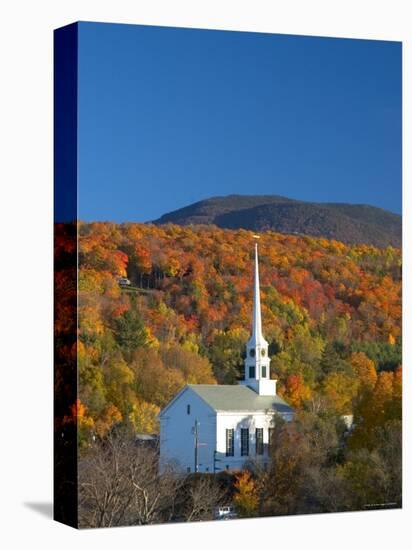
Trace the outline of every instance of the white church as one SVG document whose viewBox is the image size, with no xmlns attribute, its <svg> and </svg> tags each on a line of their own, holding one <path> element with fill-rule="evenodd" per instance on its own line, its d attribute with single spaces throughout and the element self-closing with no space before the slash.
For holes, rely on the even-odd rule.
<svg viewBox="0 0 412 550">
<path fill-rule="evenodd" d="M 270 360 L 268 354 L 268 343 L 263 336 L 262 329 L 258 256 L 258 247 L 256 242 L 255 247 L 255 272 L 252 334 L 247 344 L 247 351 L 244 380 L 237 385 L 186 385 L 168 404 L 160 413 L 160 464 L 173 463 L 186 472 L 215 472 L 240 469 L 250 460 L 257 461 L 264 467 L 269 459 L 269 447 L 272 431 L 277 417 L 282 417 L 286 422 L 293 419 L 293 409 L 276 394 L 276 380 L 270 380 Z"/>
</svg>

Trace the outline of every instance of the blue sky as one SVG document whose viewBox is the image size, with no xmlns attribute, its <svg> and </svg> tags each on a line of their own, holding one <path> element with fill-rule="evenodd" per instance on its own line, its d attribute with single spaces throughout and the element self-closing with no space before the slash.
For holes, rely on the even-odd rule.
<svg viewBox="0 0 412 550">
<path fill-rule="evenodd" d="M 401 213 L 401 42 L 337 39 L 108 24 L 81 23 L 79 29 L 79 214 L 82 220 L 148 221 L 170 211 L 211 196 L 233 194 L 277 194 L 308 201 L 366 203 Z"/>
</svg>

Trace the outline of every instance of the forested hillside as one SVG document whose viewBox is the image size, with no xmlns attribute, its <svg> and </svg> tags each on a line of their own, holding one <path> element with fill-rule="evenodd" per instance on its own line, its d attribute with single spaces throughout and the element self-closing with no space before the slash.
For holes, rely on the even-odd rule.
<svg viewBox="0 0 412 550">
<path fill-rule="evenodd" d="M 96 223 L 79 223 L 79 383 L 80 401 L 72 412 L 78 416 L 81 440 L 86 440 L 91 432 L 104 437 L 116 423 L 134 432 L 156 432 L 158 412 L 185 383 L 234 383 L 243 376 L 243 356 L 251 322 L 253 271 L 253 241 L 251 232 L 244 230 L 227 230 L 205 225 L 194 226 Z M 270 344 L 272 377 L 278 378 L 278 390 L 290 404 L 298 409 L 337 415 L 355 413 L 363 422 L 355 436 L 365 441 L 370 436 L 370 429 L 400 416 L 401 312 L 401 252 L 394 248 L 380 249 L 365 245 L 349 246 L 333 240 L 283 235 L 269 231 L 262 234 L 259 245 L 262 301 L 263 331 Z M 132 287 L 121 288 L 118 283 L 119 276 L 128 276 Z"/>
</svg>

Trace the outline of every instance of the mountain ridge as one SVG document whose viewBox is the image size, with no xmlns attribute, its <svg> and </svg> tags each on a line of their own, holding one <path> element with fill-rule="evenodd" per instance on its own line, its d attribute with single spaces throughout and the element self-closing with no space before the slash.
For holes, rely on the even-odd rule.
<svg viewBox="0 0 412 550">
<path fill-rule="evenodd" d="M 365 204 L 335 203 L 323 203 L 303 201 L 277 195 L 235 195 L 218 196 L 202 200 L 165 214 L 151 223 L 158 224 L 173 223 L 179 225 L 209 224 L 228 229 L 237 229 L 242 228 L 259 232 L 268 230 L 288 234 L 299 234 L 338 240 L 350 244 L 371 244 L 383 249 L 388 246 L 401 247 L 402 239 L 402 220 L 401 216 L 381 208 Z"/>
</svg>

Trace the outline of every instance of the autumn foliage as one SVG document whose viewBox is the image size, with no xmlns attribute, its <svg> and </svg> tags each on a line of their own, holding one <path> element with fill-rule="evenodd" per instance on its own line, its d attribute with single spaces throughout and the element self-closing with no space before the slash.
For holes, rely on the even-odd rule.
<svg viewBox="0 0 412 550">
<path fill-rule="evenodd" d="M 235 492 L 233 500 L 237 513 L 242 517 L 252 517 L 257 514 L 259 499 L 256 483 L 248 470 L 244 470 L 236 475 L 234 485 Z"/>
<path fill-rule="evenodd" d="M 79 223 L 78 338 L 77 348 L 79 375 L 79 398 L 84 409 L 81 417 L 85 441 L 90 433 L 103 437 L 114 426 L 121 424 L 134 432 L 154 432 L 158 430 L 157 413 L 185 383 L 235 383 L 242 377 L 245 346 L 250 330 L 252 305 L 253 259 L 252 234 L 245 230 L 225 230 L 212 226 L 189 226 L 137 224 Z M 339 414 L 358 414 L 366 431 L 368 425 L 367 400 L 372 399 L 376 420 L 385 415 L 388 407 L 399 407 L 387 403 L 387 397 L 399 392 L 401 353 L 401 251 L 391 247 L 381 249 L 366 245 L 348 245 L 328 239 L 277 234 L 269 231 L 262 234 L 259 242 L 262 310 L 264 333 L 270 344 L 271 374 L 278 379 L 278 391 L 293 407 L 318 412 L 324 410 Z M 65 334 L 65 305 L 57 303 L 56 328 L 58 333 Z M 66 254 L 64 234 L 55 253 Z M 121 288 L 118 277 L 128 277 L 132 285 Z M 64 272 L 59 272 L 56 284 L 64 284 Z"/>
</svg>

